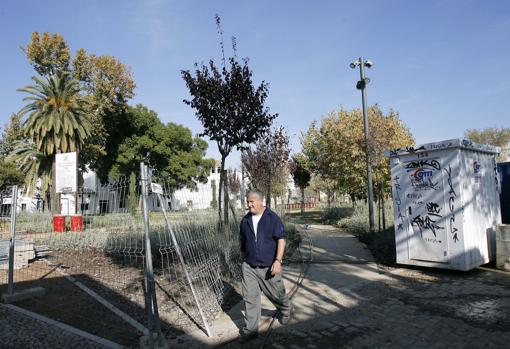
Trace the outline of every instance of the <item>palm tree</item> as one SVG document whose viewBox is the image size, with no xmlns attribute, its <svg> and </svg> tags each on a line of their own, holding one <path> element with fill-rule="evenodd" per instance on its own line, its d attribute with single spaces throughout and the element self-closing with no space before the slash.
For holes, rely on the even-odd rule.
<svg viewBox="0 0 510 349">
<path fill-rule="evenodd" d="M 30 102 L 19 111 L 20 116 L 28 115 L 23 124 L 25 135 L 34 142 L 26 147 L 20 146 L 16 152 L 19 163 L 32 168 L 32 181 L 37 174 L 42 179 L 45 187 L 51 185 L 53 179 L 52 170 L 55 160 L 55 154 L 65 152 L 78 152 L 87 138 L 91 135 L 92 125 L 86 113 L 86 101 L 80 94 L 80 88 L 78 82 L 72 79 L 68 73 L 51 74 L 47 78 L 32 77 L 35 85 L 22 88 L 17 90 L 30 94 L 22 100 Z M 52 205 L 52 209 L 56 206 Z"/>
<path fill-rule="evenodd" d="M 41 193 L 46 196 L 46 204 L 50 204 L 50 191 L 52 180 L 52 156 L 49 156 L 37 150 L 33 141 L 19 140 L 14 142 L 13 149 L 9 154 L 7 160 L 12 161 L 17 164 L 18 169 L 25 175 L 25 185 L 27 193 L 32 193 L 39 183 Z"/>
<path fill-rule="evenodd" d="M 92 126 L 86 114 L 86 101 L 80 94 L 79 84 L 66 73 L 60 73 L 43 79 L 36 77 L 31 78 L 37 83 L 17 90 L 31 94 L 22 100 L 31 102 L 20 110 L 19 114 L 23 116 L 28 113 L 28 117 L 24 122 L 25 134 L 33 140 L 37 150 L 47 155 L 52 155 L 62 152 L 74 152 L 80 149 L 86 138 L 90 136 Z"/>
</svg>

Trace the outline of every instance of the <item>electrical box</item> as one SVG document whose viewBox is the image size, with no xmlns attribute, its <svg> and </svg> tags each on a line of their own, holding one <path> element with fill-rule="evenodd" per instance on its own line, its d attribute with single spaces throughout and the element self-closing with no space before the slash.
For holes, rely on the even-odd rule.
<svg viewBox="0 0 510 349">
<path fill-rule="evenodd" d="M 393 201 L 397 263 L 466 271 L 488 262 L 494 255 L 496 226 L 501 223 L 499 193 L 500 186 L 495 157 L 499 152 L 498 148 L 486 145 L 480 145 L 464 139 L 453 139 L 445 141 L 426 144 L 420 146 L 396 149 L 386 153 L 390 160 Z"/>
</svg>

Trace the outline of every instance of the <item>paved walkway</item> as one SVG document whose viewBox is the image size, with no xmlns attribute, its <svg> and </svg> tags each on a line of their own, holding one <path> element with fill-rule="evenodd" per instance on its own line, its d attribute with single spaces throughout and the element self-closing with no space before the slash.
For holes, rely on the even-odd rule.
<svg viewBox="0 0 510 349">
<path fill-rule="evenodd" d="M 21 309 L 0 304 L 0 348 L 5 349 L 12 349 L 27 348 L 38 349 L 59 348 L 102 349 L 112 347 L 102 345 L 96 341 L 88 339 L 76 333 L 81 331 L 67 327 L 62 324 L 55 325 L 47 322 L 52 320 L 41 321 L 22 313 L 23 309 Z M 95 340 L 104 341 L 106 340 L 97 338 Z M 90 334 L 82 333 L 87 336 L 91 336 Z"/>
<path fill-rule="evenodd" d="M 375 263 L 366 247 L 353 237 L 329 226 L 311 225 L 299 251 L 308 263 L 302 264 L 295 262 L 284 266 L 285 283 L 288 291 L 292 291 L 292 300 L 295 306 L 295 317 L 289 325 L 283 327 L 276 321 L 268 332 L 274 308 L 266 299 L 263 303 L 263 320 L 260 337 L 242 346 L 235 340 L 242 322 L 242 302 L 233 307 L 229 312 L 220 316 L 211 326 L 214 337 L 208 338 L 200 329 L 169 341 L 172 348 L 207 348 L 215 346 L 233 348 L 316 349 L 339 348 L 508 348 L 510 341 L 510 273 L 481 268 L 466 272 L 449 271 L 419 268 L 381 268 Z M 26 316 L 0 304 L 0 348 L 102 348 L 98 341 L 88 340 L 84 336 Z"/>
<path fill-rule="evenodd" d="M 270 332 L 266 332 L 270 317 L 274 310 L 270 303 L 264 302 L 263 316 L 267 319 L 261 326 L 262 336 L 243 346 L 232 340 L 237 336 L 242 317 L 240 303 L 212 325 L 213 338 L 208 338 L 200 331 L 176 339 L 171 342 L 172 347 L 193 348 L 203 348 L 219 345 L 226 348 L 274 348 L 278 349 L 323 348 L 507 348 L 510 341 L 510 274 L 489 269 L 478 269 L 468 272 L 462 272 L 414 268 L 378 268 L 367 248 L 354 237 L 328 226 L 311 225 L 307 231 L 311 238 L 311 244 L 304 241 L 301 252 L 305 259 L 312 255 L 312 259 L 305 269 L 305 276 L 293 297 L 296 312 L 292 323 L 284 327 L 275 322 Z M 292 290 L 301 279 L 301 265 L 294 263 L 284 268 L 287 289 Z"/>
</svg>

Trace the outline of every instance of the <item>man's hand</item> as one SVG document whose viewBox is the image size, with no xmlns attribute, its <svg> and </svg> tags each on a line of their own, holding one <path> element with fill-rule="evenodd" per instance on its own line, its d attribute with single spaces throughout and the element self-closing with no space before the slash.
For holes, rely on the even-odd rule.
<svg viewBox="0 0 510 349">
<path fill-rule="evenodd" d="M 282 269 L 281 260 L 275 260 L 272 265 L 271 268 L 271 274 L 273 275 L 277 275 L 275 274 L 281 273 Z"/>
</svg>

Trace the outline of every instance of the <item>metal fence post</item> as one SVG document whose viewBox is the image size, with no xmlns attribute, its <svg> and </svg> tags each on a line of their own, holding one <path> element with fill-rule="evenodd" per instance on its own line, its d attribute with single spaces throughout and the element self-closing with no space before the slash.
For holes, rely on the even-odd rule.
<svg viewBox="0 0 510 349">
<path fill-rule="evenodd" d="M 14 265 L 15 243 L 16 221 L 17 202 L 17 198 L 18 186 L 15 184 L 12 188 L 11 205 L 11 219 L 10 230 L 9 253 L 9 260 L 8 283 L 8 294 L 12 295 L 14 290 L 13 286 L 14 272 Z"/>
<path fill-rule="evenodd" d="M 159 316 L 155 291 L 155 286 L 152 259 L 152 254 L 150 236 L 149 216 L 148 199 L 148 175 L 147 167 L 142 161 L 140 166 L 142 193 L 145 238 L 146 260 L 146 269 L 145 273 L 146 283 L 146 290 L 147 294 L 146 299 L 146 303 L 148 317 L 149 337 L 149 344 L 150 348 L 154 348 L 154 340 L 153 335 L 156 330 L 157 339 L 161 337 L 161 329 L 159 320 Z"/>
</svg>

